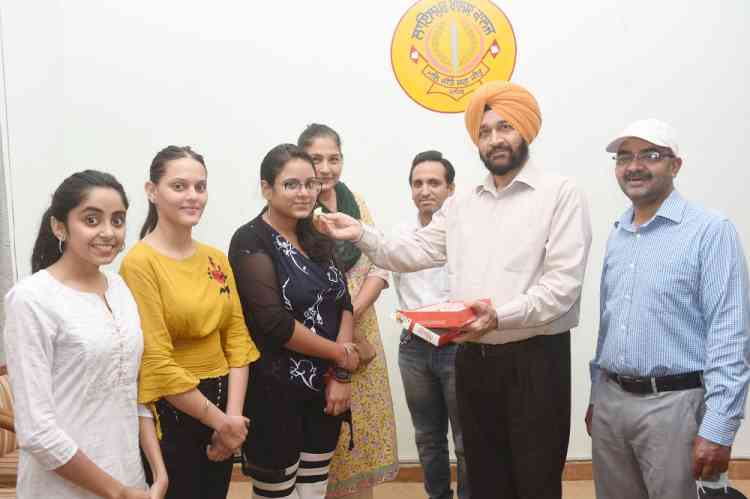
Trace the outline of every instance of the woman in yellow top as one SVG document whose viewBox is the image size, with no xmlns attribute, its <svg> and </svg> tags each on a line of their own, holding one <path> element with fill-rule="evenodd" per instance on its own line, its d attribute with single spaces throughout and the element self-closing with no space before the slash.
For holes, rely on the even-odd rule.
<svg viewBox="0 0 750 499">
<path fill-rule="evenodd" d="M 242 414 L 248 377 L 248 365 L 260 356 L 249 336 L 230 266 L 226 257 L 221 251 L 192 239 L 192 228 L 199 222 L 207 200 L 207 173 L 203 157 L 187 147 L 169 146 L 158 153 L 152 162 L 146 189 L 149 202 L 149 213 L 141 233 L 141 239 L 125 257 L 120 271 L 135 297 L 140 313 L 144 338 L 144 351 L 140 373 L 139 402 L 151 405 L 158 418 L 161 446 L 170 480 L 166 499 L 224 499 L 227 495 L 232 469 L 231 456 L 241 445 L 247 434 L 247 420 Z"/>
</svg>

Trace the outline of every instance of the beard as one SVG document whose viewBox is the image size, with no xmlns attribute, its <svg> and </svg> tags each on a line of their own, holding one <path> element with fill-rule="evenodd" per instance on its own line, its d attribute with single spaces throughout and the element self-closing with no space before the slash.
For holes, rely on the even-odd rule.
<svg viewBox="0 0 750 499">
<path fill-rule="evenodd" d="M 489 172 L 497 176 L 502 176 L 514 170 L 519 169 L 528 161 L 528 145 L 524 139 L 516 150 L 513 150 L 510 146 L 502 145 L 497 146 L 489 150 L 486 158 L 480 151 L 480 158 Z M 498 150 L 504 150 L 510 152 L 510 157 L 507 164 L 499 165 L 493 164 L 489 158 Z"/>
</svg>

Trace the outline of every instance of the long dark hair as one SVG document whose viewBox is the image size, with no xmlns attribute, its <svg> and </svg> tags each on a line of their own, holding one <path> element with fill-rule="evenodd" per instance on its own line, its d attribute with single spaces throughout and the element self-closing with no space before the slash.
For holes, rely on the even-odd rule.
<svg viewBox="0 0 750 499">
<path fill-rule="evenodd" d="M 314 261 L 321 263 L 326 263 L 334 259 L 334 241 L 317 231 L 312 221 L 312 212 L 308 217 L 299 220 L 296 226 L 296 234 L 305 253 Z M 287 163 L 294 159 L 300 159 L 310 164 L 314 172 L 316 172 L 312 159 L 302 148 L 292 144 L 280 144 L 269 151 L 261 162 L 260 175 L 261 179 L 266 181 L 272 187 L 278 175 Z"/>
<path fill-rule="evenodd" d="M 66 225 L 69 213 L 84 201 L 90 190 L 97 187 L 113 189 L 119 193 L 127 210 L 129 203 L 123 186 L 111 174 L 93 170 L 86 170 L 75 173 L 64 180 L 54 192 L 50 206 L 43 214 L 34 246 L 31 259 L 31 267 L 33 273 L 48 267 L 58 261 L 61 256 L 60 243 L 52 230 L 51 223 L 51 217 Z"/>
<path fill-rule="evenodd" d="M 157 184 L 165 174 L 167 163 L 172 160 L 188 157 L 195 160 L 205 167 L 206 167 L 203 156 L 191 149 L 191 146 L 178 146 L 170 145 L 158 152 L 152 161 L 149 172 L 149 179 L 153 184 Z M 140 239 L 142 239 L 149 233 L 155 229 L 158 223 L 158 213 L 154 204 L 149 200 L 149 204 L 147 217 L 140 232 Z"/>
<path fill-rule="evenodd" d="M 339 150 L 339 153 L 342 154 L 341 149 L 341 140 L 339 134 L 333 129 L 327 125 L 323 124 L 313 123 L 306 127 L 304 131 L 300 135 L 297 142 L 298 146 L 305 149 L 311 146 L 315 139 L 323 137 L 331 138 L 334 142 Z"/>
</svg>

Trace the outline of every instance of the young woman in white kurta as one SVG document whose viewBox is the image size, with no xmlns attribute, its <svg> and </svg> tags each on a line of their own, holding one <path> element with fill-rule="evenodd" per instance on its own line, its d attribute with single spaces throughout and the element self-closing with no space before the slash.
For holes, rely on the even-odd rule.
<svg viewBox="0 0 750 499">
<path fill-rule="evenodd" d="M 85 499 L 99 497 L 125 499 L 161 499 L 166 489 L 166 477 L 150 412 L 137 404 L 137 379 L 143 345 L 137 306 L 127 286 L 117 274 L 99 271 L 99 265 L 111 262 L 123 245 L 127 200 L 120 184 L 112 176 L 98 172 L 86 171 L 75 174 L 64 181 L 53 197 L 52 205 L 43 218 L 32 259 L 33 274 L 17 283 L 5 297 L 6 322 L 4 336 L 10 383 L 14 401 L 15 422 L 20 449 L 17 492 L 19 498 Z M 146 486 L 139 448 L 139 441 L 156 476 L 161 478 L 150 491 Z"/>
</svg>

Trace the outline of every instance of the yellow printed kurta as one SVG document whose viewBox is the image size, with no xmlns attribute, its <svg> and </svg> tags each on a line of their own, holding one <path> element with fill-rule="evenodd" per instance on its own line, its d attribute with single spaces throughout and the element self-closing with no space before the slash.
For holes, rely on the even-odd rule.
<svg viewBox="0 0 750 499">
<path fill-rule="evenodd" d="M 394 479 L 398 471 L 398 462 L 394 414 L 385 357 L 375 309 L 371 305 L 354 326 L 369 339 L 378 352 L 376 358 L 364 369 L 353 374 L 351 406 L 355 448 L 349 452 L 349 425 L 342 425 L 340 440 L 331 463 L 327 497 L 339 497 L 349 495 Z M 387 272 L 375 267 L 364 253 L 357 262 L 346 274 L 350 293 L 354 301 L 367 275 L 376 275 L 387 279 Z M 369 225 L 374 224 L 362 197 L 354 195 L 360 210 L 362 222 Z"/>
</svg>

